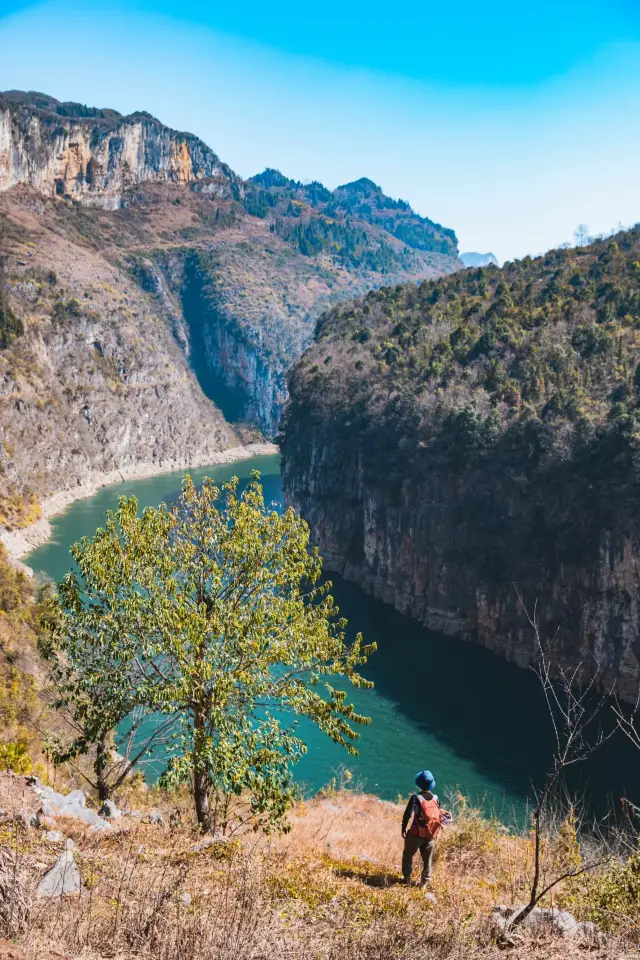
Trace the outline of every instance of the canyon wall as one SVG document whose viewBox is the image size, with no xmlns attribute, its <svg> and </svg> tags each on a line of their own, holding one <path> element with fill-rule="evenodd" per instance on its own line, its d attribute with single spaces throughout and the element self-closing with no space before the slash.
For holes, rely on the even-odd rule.
<svg viewBox="0 0 640 960">
<path fill-rule="evenodd" d="M 586 539 L 578 528 L 575 534 L 582 544 L 578 559 L 562 558 L 560 550 L 532 549 L 532 538 L 544 535 L 539 505 L 524 506 L 497 487 L 490 492 L 483 508 L 502 517 L 501 537 L 510 539 L 510 562 L 493 570 L 498 553 L 491 555 L 491 542 L 478 543 L 478 524 L 469 511 L 476 509 L 466 484 L 458 477 L 437 472 L 422 482 L 405 481 L 398 487 L 388 484 L 384 455 L 374 473 L 366 453 L 357 444 L 346 446 L 340 434 L 315 423 L 311 428 L 302 424 L 288 429 L 283 449 L 283 483 L 286 501 L 306 517 L 326 567 L 435 631 L 477 643 L 523 668 L 539 660 L 539 648 L 523 605 L 532 617 L 536 609 L 542 641 L 551 658 L 571 668 L 584 662 L 584 679 L 598 663 L 600 687 L 615 685 L 625 700 L 635 700 L 640 679 L 640 524 L 621 519 L 621 524 Z"/>
<path fill-rule="evenodd" d="M 45 196 L 61 196 L 110 209 L 120 208 L 126 189 L 147 182 L 169 182 L 184 184 L 208 181 L 200 186 L 221 197 L 239 196 L 242 183 L 203 142 L 194 136 L 169 129 L 148 114 L 138 113 L 124 118 L 112 110 L 89 111 L 89 116 L 81 116 L 83 108 L 76 104 L 62 104 L 41 95 L 32 95 L 29 103 L 23 103 L 20 98 L 0 94 L 0 193 L 18 185 L 29 185 Z"/>
<path fill-rule="evenodd" d="M 529 617 L 537 616 L 541 643 L 553 660 L 586 675 L 596 671 L 599 685 L 634 701 L 640 680 L 640 314 L 639 229 L 579 251 L 552 251 L 543 258 L 464 272 L 436 281 L 372 292 L 363 299 L 334 308 L 320 319 L 314 343 L 293 369 L 282 446 L 284 496 L 304 515 L 327 566 L 431 629 L 483 645 L 523 668 L 534 664 L 541 653 Z"/>
<path fill-rule="evenodd" d="M 170 129 L 145 112 L 124 116 L 113 110 L 61 102 L 40 92 L 0 92 L 0 195 L 8 212 L 22 210 L 62 238 L 71 241 L 74 257 L 100 255 L 118 270 L 118 284 L 134 282 L 151 311 L 164 319 L 204 393 L 228 418 L 275 436 L 287 397 L 286 372 L 311 340 L 316 319 L 329 304 L 386 283 L 450 272 L 459 268 L 455 232 L 416 214 L 407 203 L 386 197 L 378 186 L 364 179 L 331 191 L 316 183 L 306 185 L 271 171 L 245 182 L 195 136 Z M 38 250 L 42 232 L 32 228 L 34 249 L 8 257 L 7 264 L 18 280 L 34 268 L 49 270 L 46 252 Z M 30 328 L 18 296 L 13 305 L 23 327 Z"/>
<path fill-rule="evenodd" d="M 5 276 L 0 277 L 5 312 L 20 319 L 22 333 L 12 338 L 2 331 L 6 343 L 0 351 L 0 522 L 18 526 L 38 517 L 37 503 L 56 493 L 91 484 L 99 473 L 130 472 L 143 463 L 148 469 L 168 470 L 214 462 L 220 452 L 243 443 L 240 436 L 203 392 L 175 327 L 181 315 L 172 313 L 168 294 L 165 302 L 141 289 L 124 266 L 109 261 L 99 250 L 62 232 L 59 218 L 35 196 L 16 198 L 5 195 L 0 206 L 8 236 Z"/>
</svg>

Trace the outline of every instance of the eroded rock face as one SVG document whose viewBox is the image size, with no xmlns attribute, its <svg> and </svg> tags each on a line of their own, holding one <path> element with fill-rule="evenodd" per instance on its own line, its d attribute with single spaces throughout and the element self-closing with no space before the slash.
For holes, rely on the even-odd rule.
<svg viewBox="0 0 640 960">
<path fill-rule="evenodd" d="M 117 266 L 93 247 L 61 235 L 58 203 L 48 202 L 53 212 L 32 213 L 10 193 L 0 197 L 0 217 L 5 210 L 11 230 L 25 229 L 9 247 L 5 287 L 12 309 L 24 319 L 24 333 L 0 353 L 0 512 L 5 522 L 37 520 L 37 513 L 29 514 L 29 496 L 41 501 L 58 492 L 91 484 L 100 473 L 129 476 L 143 464 L 152 472 L 213 463 L 220 451 L 240 445 L 238 435 L 203 393 L 176 332 L 180 317 L 135 284 L 125 267 Z M 13 501 L 21 495 L 27 505 L 17 517 Z"/>
<path fill-rule="evenodd" d="M 8 94 L 0 96 L 0 192 L 20 184 L 31 186 L 44 196 L 67 196 L 88 204 L 115 210 L 121 206 L 126 188 L 149 181 L 169 182 L 185 184 L 207 181 L 201 185 L 218 196 L 227 197 L 240 194 L 240 182 L 209 148 L 194 136 L 170 130 L 148 114 L 138 113 L 124 118 L 114 111 L 93 111 L 89 117 L 83 116 L 81 105 L 61 104 L 52 98 L 34 95 L 25 103 L 26 95 L 15 98 Z"/>
<path fill-rule="evenodd" d="M 378 476 L 372 475 L 365 451 L 345 442 L 332 424 L 311 426 L 301 420 L 289 421 L 283 447 L 283 485 L 286 500 L 306 518 L 327 569 L 333 570 L 432 630 L 478 643 L 520 667 L 529 667 L 540 656 L 536 640 L 515 588 L 531 611 L 536 602 L 543 642 L 553 641 L 553 659 L 569 666 L 584 664 L 584 679 L 598 662 L 600 687 L 607 690 L 613 683 L 623 699 L 635 701 L 640 680 L 638 625 L 640 614 L 640 527 L 622 514 L 615 529 L 591 531 L 587 545 L 571 560 L 559 560 L 553 542 L 543 549 L 529 539 L 536 527 L 535 506 L 502 500 L 503 515 L 511 517 L 514 565 L 498 574 L 491 570 L 491 557 L 475 551 L 467 512 L 469 490 L 455 477 L 436 472 L 421 482 L 407 480 L 398 486 L 389 482 L 384 460 L 380 460 Z"/>
</svg>

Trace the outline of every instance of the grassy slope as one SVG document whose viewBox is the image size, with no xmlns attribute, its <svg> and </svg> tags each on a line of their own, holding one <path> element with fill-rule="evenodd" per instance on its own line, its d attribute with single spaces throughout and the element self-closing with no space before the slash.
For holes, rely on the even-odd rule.
<svg viewBox="0 0 640 960">
<path fill-rule="evenodd" d="M 178 797 L 166 807 L 167 825 L 160 827 L 126 816 L 120 829 L 107 835 L 87 832 L 75 822 L 59 820 L 58 828 L 78 845 L 75 855 L 85 885 L 82 895 L 59 903 L 37 905 L 20 936 L 30 959 L 54 948 L 64 957 L 151 957 L 162 960 L 217 960 L 279 958 L 362 960 L 399 960 L 420 954 L 435 960 L 501 956 L 490 919 L 493 904 L 522 902 L 531 870 L 531 844 L 528 838 L 513 836 L 460 804 L 456 824 L 439 840 L 432 896 L 398 885 L 400 807 L 368 796 L 339 791 L 296 807 L 291 816 L 292 831 L 285 837 L 262 838 L 250 833 L 197 850 L 198 838 L 186 806 Z M 567 942 L 548 932 L 520 934 L 510 955 L 520 958 L 590 957 L 609 960 L 633 956 L 634 916 L 614 922 L 615 935 L 606 941 L 590 938 Z M 48 843 L 40 830 L 24 830 L 6 823 L 1 834 L 26 888 L 35 883 L 63 845 Z M 601 904 L 604 874 L 579 886 L 566 884 L 555 896 L 556 906 L 569 906 L 577 916 L 592 916 Z M 547 849 L 548 862 L 556 868 L 581 856 L 570 829 L 562 828 Z M 0 781 L 2 804 L 10 808 L 12 795 L 25 807 L 24 793 L 18 781 Z M 161 801 L 162 797 L 136 797 L 137 808 Z"/>
</svg>

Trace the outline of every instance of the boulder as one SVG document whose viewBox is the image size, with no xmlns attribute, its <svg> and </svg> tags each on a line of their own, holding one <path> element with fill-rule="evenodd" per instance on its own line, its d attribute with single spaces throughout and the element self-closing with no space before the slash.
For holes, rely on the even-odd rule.
<svg viewBox="0 0 640 960">
<path fill-rule="evenodd" d="M 83 790 L 75 790 L 66 795 L 61 794 L 49 787 L 35 787 L 34 792 L 41 797 L 41 817 L 48 817 L 55 818 L 59 816 L 68 817 L 80 820 L 91 826 L 100 829 L 110 829 L 109 824 L 93 810 L 86 806 L 86 798 Z"/>
<path fill-rule="evenodd" d="M 81 880 L 80 873 L 71 850 L 65 850 L 60 856 L 52 868 L 44 875 L 37 888 L 36 895 L 40 898 L 58 898 L 66 894 L 78 894 L 81 889 Z"/>
<path fill-rule="evenodd" d="M 593 935 L 593 924 L 578 922 L 569 911 L 552 908 L 545 908 L 535 907 L 524 919 L 519 926 L 534 930 L 544 927 L 550 928 L 559 935 L 566 938 L 573 938 L 579 935 Z M 521 905 L 515 908 L 510 908 L 500 905 L 494 907 L 492 912 L 495 923 L 500 928 L 506 931 L 511 930 L 519 915 L 526 909 L 525 905 Z"/>
<path fill-rule="evenodd" d="M 78 789 L 72 791 L 68 794 L 66 796 L 62 795 L 68 804 L 76 804 L 83 808 L 86 808 L 86 797 L 83 790 Z"/>
</svg>

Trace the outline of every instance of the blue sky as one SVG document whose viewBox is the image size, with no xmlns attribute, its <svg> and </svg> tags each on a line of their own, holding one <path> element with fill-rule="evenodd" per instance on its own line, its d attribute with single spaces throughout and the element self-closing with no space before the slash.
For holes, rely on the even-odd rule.
<svg viewBox="0 0 640 960">
<path fill-rule="evenodd" d="M 168 124 L 197 133 L 242 175 L 248 176 L 270 165 L 297 179 L 318 179 L 330 186 L 368 175 L 392 195 L 406 198 L 418 211 L 456 229 L 463 250 L 493 250 L 501 260 L 539 252 L 571 238 L 577 222 L 586 222 L 594 233 L 640 221 L 640 0 L 555 0 L 526 5 L 503 1 L 445 4 L 407 0 L 401 5 L 330 0 L 311 6 L 283 0 L 276 5 L 248 0 L 241 6 L 216 0 L 45 1 L 0 0 L 0 88 L 38 89 L 58 97 L 129 112 L 144 108 Z"/>
</svg>

